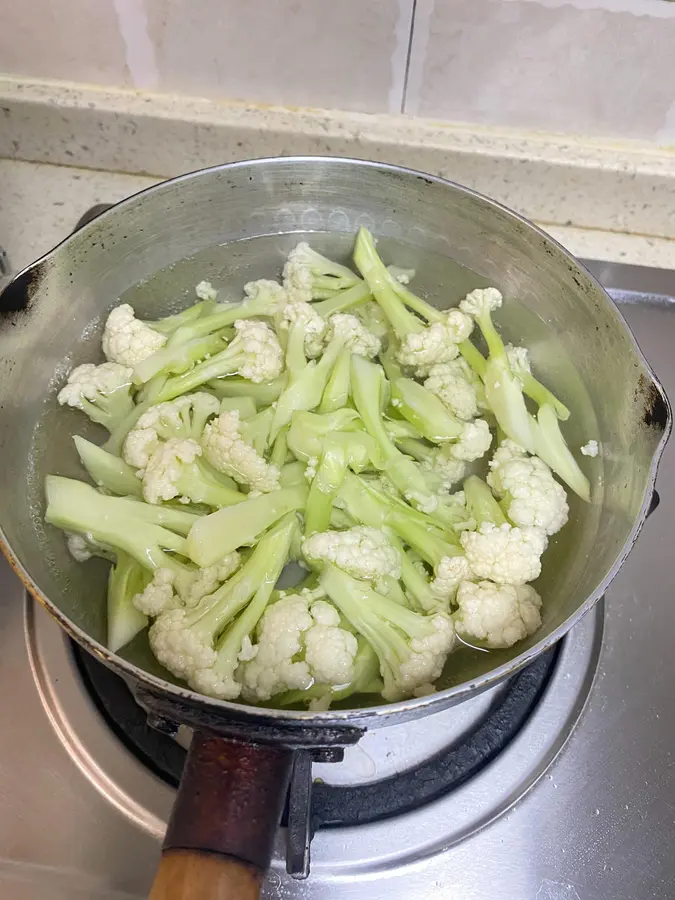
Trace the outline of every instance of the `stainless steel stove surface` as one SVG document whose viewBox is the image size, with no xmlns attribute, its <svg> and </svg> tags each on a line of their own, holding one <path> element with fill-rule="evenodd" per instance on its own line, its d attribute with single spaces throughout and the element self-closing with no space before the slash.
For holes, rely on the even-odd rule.
<svg viewBox="0 0 675 900">
<path fill-rule="evenodd" d="M 449 900 L 671 900 L 675 895 L 675 787 L 674 746 L 675 607 L 672 596 L 672 540 L 675 533 L 675 445 L 669 445 L 657 481 L 662 501 L 606 599 L 574 629 L 557 653 L 515 681 L 436 716 L 373 733 L 346 751 L 344 762 L 314 766 L 313 775 L 329 784 L 316 788 L 311 873 L 306 881 L 293 880 L 285 871 L 286 829 L 280 829 L 276 855 L 264 897 L 311 900 Z M 168 737 L 154 737 L 129 710 L 124 689 L 81 660 L 47 614 L 28 599 L 5 562 L 0 565 L 0 825 L 0 897 L 7 900 L 128 900 L 148 895 L 183 753 Z M 594 263 L 588 265 L 612 291 L 646 355 L 670 394 L 675 397 L 675 273 Z"/>
</svg>

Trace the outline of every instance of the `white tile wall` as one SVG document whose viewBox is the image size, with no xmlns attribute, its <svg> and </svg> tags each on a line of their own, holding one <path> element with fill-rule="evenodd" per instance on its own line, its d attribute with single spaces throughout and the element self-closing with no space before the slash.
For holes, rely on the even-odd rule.
<svg viewBox="0 0 675 900">
<path fill-rule="evenodd" d="M 48 78 L 127 86 L 132 84 L 126 61 L 125 46 L 120 33 L 113 0 L 11 0 L 3 0 L 0 4 L 0 72 L 43 78 Z"/>
<path fill-rule="evenodd" d="M 334 108 L 366 112 L 408 113 L 442 120 L 621 138 L 644 138 L 675 146 L 675 3 L 662 0 L 231 0 L 229 0 L 1 0 L 0 73 L 113 85 L 255 103 Z"/>
<path fill-rule="evenodd" d="M 656 0 L 447 0 L 417 0 L 405 111 L 411 114 L 473 123 L 630 138 L 658 138 L 675 143 L 675 5 Z"/>
<path fill-rule="evenodd" d="M 146 0 L 150 38 L 156 49 L 160 88 L 206 96 L 253 100 L 264 103 L 339 108 L 361 111 L 400 111 L 413 4 L 412 0 L 368 2 L 359 0 L 162 0 Z"/>
</svg>

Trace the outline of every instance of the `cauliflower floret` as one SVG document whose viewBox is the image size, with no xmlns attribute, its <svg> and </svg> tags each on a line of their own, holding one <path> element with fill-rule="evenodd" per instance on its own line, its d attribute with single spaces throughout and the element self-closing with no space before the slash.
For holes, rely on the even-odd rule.
<svg viewBox="0 0 675 900">
<path fill-rule="evenodd" d="M 478 413 L 478 386 L 476 378 L 464 359 L 456 359 L 447 363 L 432 366 L 429 372 L 429 376 L 424 383 L 425 388 L 438 396 L 449 409 L 460 419 L 468 421 L 474 419 Z"/>
<path fill-rule="evenodd" d="M 356 578 L 372 581 L 388 576 L 399 579 L 401 574 L 401 559 L 398 550 L 393 546 L 385 533 L 379 529 L 365 526 L 356 526 L 344 531 L 330 531 L 315 533 L 303 541 L 303 553 L 308 560 L 318 560 L 331 562 Z"/>
<path fill-rule="evenodd" d="M 218 293 L 209 281 L 203 280 L 195 286 L 195 293 L 198 298 L 203 301 L 215 301 Z"/>
<path fill-rule="evenodd" d="M 252 320 L 237 320 L 234 324 L 237 333 L 227 350 L 239 353 L 243 356 L 238 375 L 255 383 L 262 383 L 270 381 L 279 376 L 283 367 L 283 353 L 277 337 L 273 330 L 266 324 L 260 321 Z"/>
<path fill-rule="evenodd" d="M 443 490 L 449 490 L 457 483 L 463 479 L 466 471 L 466 464 L 463 460 L 455 458 L 452 454 L 452 449 L 453 445 L 449 443 L 445 443 L 434 452 L 431 458 L 423 462 L 423 468 L 428 469 L 436 475 L 440 477 L 442 483 L 441 486 Z"/>
<path fill-rule="evenodd" d="M 438 507 L 438 498 L 434 495 L 411 490 L 404 493 L 406 500 L 413 505 L 420 511 L 427 514 L 433 513 Z"/>
<path fill-rule="evenodd" d="M 182 579 L 181 588 L 181 596 L 186 607 L 194 607 L 204 597 L 212 593 L 236 571 L 241 564 L 241 557 L 237 551 L 233 551 L 214 564 L 197 570 L 192 576 Z"/>
<path fill-rule="evenodd" d="M 91 546 L 83 535 L 73 533 L 67 534 L 67 547 L 70 554 L 76 561 L 82 563 L 88 561 L 94 555 L 91 550 Z"/>
<path fill-rule="evenodd" d="M 508 343 L 505 347 L 508 362 L 512 372 L 517 376 L 521 373 L 531 373 L 531 367 L 528 350 L 524 347 L 516 346 Z"/>
<path fill-rule="evenodd" d="M 459 584 L 473 577 L 469 563 L 465 555 L 453 557 L 445 556 L 441 560 L 435 570 L 435 576 L 430 585 L 433 594 L 440 600 L 447 602 L 453 601 Z"/>
<path fill-rule="evenodd" d="M 61 389 L 57 396 L 58 403 L 82 410 L 90 419 L 111 431 L 123 421 L 133 410 L 134 405 L 131 395 L 131 369 L 116 363 L 105 363 L 100 365 L 84 364 L 77 367 L 70 372 L 66 385 Z"/>
<path fill-rule="evenodd" d="M 485 521 L 476 532 L 463 531 L 460 536 L 460 541 L 475 577 L 494 581 L 502 584 L 522 585 L 537 578 L 541 571 L 541 557 L 547 545 L 547 538 L 544 531 L 535 527 L 520 528 L 505 524 L 498 526 Z"/>
<path fill-rule="evenodd" d="M 316 682 L 333 686 L 347 685 L 354 679 L 354 660 L 358 647 L 357 640 L 353 634 L 339 627 L 340 619 L 337 610 L 330 604 L 322 600 L 317 600 L 311 606 L 310 611 L 315 623 L 305 634 L 305 660 L 309 666 Z"/>
<path fill-rule="evenodd" d="M 564 489 L 554 478 L 548 466 L 536 456 L 529 457 L 515 442 L 505 440 L 497 450 L 489 464 L 491 471 L 487 478 L 488 483 L 499 497 L 505 500 L 505 511 L 512 522 L 518 526 L 540 528 L 549 536 L 558 532 L 567 522 L 569 509 Z"/>
<path fill-rule="evenodd" d="M 501 292 L 492 286 L 484 289 L 474 289 L 460 302 L 459 309 L 469 316 L 474 317 L 480 316 L 486 310 L 491 312 L 501 307 L 503 299 Z"/>
<path fill-rule="evenodd" d="M 469 337 L 473 328 L 473 320 L 459 309 L 450 309 L 444 322 L 437 322 L 419 332 L 411 332 L 403 338 L 397 356 L 400 363 L 415 369 L 420 377 L 426 376 L 432 366 L 450 362 L 456 358 L 459 352 L 457 345 Z"/>
<path fill-rule="evenodd" d="M 202 435 L 201 444 L 206 458 L 215 469 L 230 476 L 240 483 L 249 485 L 252 489 L 267 492 L 278 489 L 280 473 L 278 467 L 268 462 L 241 436 L 239 410 L 223 411 L 216 419 L 206 425 Z"/>
<path fill-rule="evenodd" d="M 202 455 L 202 448 L 194 439 L 183 440 L 172 438 L 162 444 L 158 444 L 148 461 L 143 474 L 143 495 L 146 502 L 156 504 L 167 501 L 179 496 L 180 492 L 175 483 L 182 474 L 184 466 L 193 464 L 197 458 Z M 190 502 L 188 497 L 179 497 L 182 502 Z"/>
<path fill-rule="evenodd" d="M 83 408 L 83 400 L 94 402 L 100 399 L 100 395 L 109 395 L 121 389 L 128 388 L 132 382 L 132 371 L 129 367 L 112 362 L 107 362 L 99 365 L 85 364 L 76 367 L 69 374 L 66 385 L 61 389 L 57 397 L 59 404 L 79 408 Z"/>
<path fill-rule="evenodd" d="M 371 359 L 379 354 L 381 347 L 381 342 L 379 337 L 367 329 L 356 316 L 346 313 L 337 313 L 330 317 L 327 338 L 328 342 L 334 338 L 344 340 L 346 349 L 357 355 Z"/>
<path fill-rule="evenodd" d="M 312 288 L 313 278 L 311 269 L 303 259 L 302 248 L 310 245 L 302 243 L 291 251 L 284 266 L 283 273 L 284 288 L 289 295 L 293 295 L 301 301 L 308 303 L 312 300 Z"/>
<path fill-rule="evenodd" d="M 242 561 L 237 551 L 233 551 L 215 564 L 197 570 L 178 574 L 171 569 L 160 567 L 153 574 L 153 578 L 144 591 L 134 597 L 132 602 L 138 610 L 151 617 L 156 617 L 166 610 L 183 607 L 194 608 L 202 598 L 212 593 L 238 569 Z"/>
<path fill-rule="evenodd" d="M 208 419 L 219 412 L 220 406 L 219 401 L 213 396 L 205 392 L 196 392 L 153 406 L 144 413 L 126 437 L 123 450 L 123 456 L 126 462 L 143 472 L 148 464 L 150 458 L 161 442 L 173 438 L 180 438 L 198 440 Z"/>
<path fill-rule="evenodd" d="M 354 677 L 353 661 L 359 646 L 354 635 L 338 627 L 339 615 L 326 601 L 311 601 L 311 596 L 288 595 L 268 607 L 260 621 L 256 657 L 242 665 L 241 672 L 244 698 L 258 702 L 268 700 L 273 696 L 287 690 L 305 690 L 315 682 L 338 686 L 349 683 Z"/>
<path fill-rule="evenodd" d="M 284 329 L 288 329 L 297 322 L 302 321 L 304 328 L 304 351 L 306 356 L 311 359 L 319 357 L 323 351 L 324 346 L 323 341 L 327 328 L 326 322 L 314 309 L 309 302 L 299 298 L 297 295 L 289 294 L 285 305 L 283 309 L 280 327 Z"/>
<path fill-rule="evenodd" d="M 458 610 L 453 616 L 457 634 L 471 641 L 477 641 L 489 648 L 507 648 L 534 633 L 541 624 L 540 610 L 542 602 L 537 592 L 529 585 L 497 585 L 487 580 L 478 583 L 464 582 L 458 586 L 457 597 Z"/>
<path fill-rule="evenodd" d="M 463 430 L 458 440 L 448 445 L 451 456 L 458 460 L 463 460 L 469 462 L 481 458 L 488 450 L 492 441 L 492 435 L 485 419 L 476 419 L 475 421 L 464 423 Z"/>
<path fill-rule="evenodd" d="M 177 608 L 181 605 L 180 600 L 174 590 L 175 573 L 170 569 L 161 567 L 155 570 L 152 580 L 143 591 L 135 595 L 132 599 L 132 603 L 138 611 L 150 617 L 155 617 L 165 610 Z"/>
<path fill-rule="evenodd" d="M 137 425 L 126 437 L 123 447 L 123 458 L 130 465 L 138 469 L 140 474 L 144 472 L 153 454 L 160 444 L 156 430 L 151 427 L 141 427 Z"/>
<path fill-rule="evenodd" d="M 243 687 L 235 678 L 234 673 L 228 669 L 222 670 L 215 668 L 199 668 L 192 672 L 188 680 L 190 687 L 202 694 L 222 700 L 235 700 L 239 698 Z"/>
<path fill-rule="evenodd" d="M 441 675 L 447 657 L 454 645 L 455 639 L 455 631 L 452 620 L 444 615 L 439 614 L 431 617 L 430 622 L 435 632 L 423 638 L 411 638 L 410 645 L 412 652 L 400 666 L 396 678 L 397 685 L 403 693 L 412 694 L 420 687 L 435 682 Z"/>
<path fill-rule="evenodd" d="M 134 308 L 128 304 L 122 304 L 111 311 L 105 325 L 102 341 L 102 349 L 107 359 L 132 368 L 164 346 L 167 338 L 143 322 L 135 318 Z"/>
<path fill-rule="evenodd" d="M 500 479 L 500 472 L 507 464 L 514 460 L 521 460 L 528 457 L 527 451 L 515 442 L 507 438 L 501 442 L 489 463 L 491 471 L 488 477 L 488 482 L 493 489 L 499 494 L 506 492 L 502 487 Z"/>
<path fill-rule="evenodd" d="M 284 286 L 288 289 L 300 292 L 309 301 L 314 296 L 318 298 L 328 295 L 337 290 L 342 290 L 357 284 L 359 279 L 350 269 L 325 257 L 317 252 L 306 242 L 300 242 L 289 254 L 288 258 L 283 270 Z"/>
<path fill-rule="evenodd" d="M 149 630 L 149 640 L 152 651 L 157 660 L 178 678 L 192 681 L 195 674 L 202 669 L 207 669 L 215 665 L 217 654 L 209 642 L 206 636 L 197 630 L 185 626 L 187 610 L 181 608 L 165 610 L 156 620 Z"/>
<path fill-rule="evenodd" d="M 308 457 L 306 465 L 304 472 L 304 478 L 310 483 L 316 476 L 317 470 L 319 463 L 318 457 Z"/>
<path fill-rule="evenodd" d="M 591 439 L 585 445 L 580 448 L 580 452 L 584 455 L 590 457 L 597 457 L 599 453 L 599 445 L 597 440 Z"/>
</svg>

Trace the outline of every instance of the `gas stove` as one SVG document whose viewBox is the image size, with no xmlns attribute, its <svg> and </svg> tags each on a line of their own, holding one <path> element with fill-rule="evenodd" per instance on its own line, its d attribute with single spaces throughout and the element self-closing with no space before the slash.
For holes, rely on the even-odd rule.
<svg viewBox="0 0 675 900">
<path fill-rule="evenodd" d="M 299 756 L 263 897 L 287 900 L 396 900 L 403 897 L 418 900 L 672 900 L 675 889 L 671 834 L 675 828 L 674 705 L 670 702 L 675 608 L 670 598 L 669 545 L 675 526 L 675 500 L 670 484 L 675 474 L 675 448 L 670 444 L 658 478 L 662 502 L 606 598 L 554 649 L 507 683 L 433 717 L 369 733 L 338 762 L 313 764 Z M 149 727 L 123 681 L 74 646 L 43 610 L 27 597 L 7 564 L 0 562 L 0 716 L 6 724 L 0 732 L 0 896 L 8 900 L 124 900 L 147 897 L 190 734 L 167 735 Z M 598 263 L 587 263 L 613 295 L 667 391 L 675 396 L 675 273 Z"/>
</svg>

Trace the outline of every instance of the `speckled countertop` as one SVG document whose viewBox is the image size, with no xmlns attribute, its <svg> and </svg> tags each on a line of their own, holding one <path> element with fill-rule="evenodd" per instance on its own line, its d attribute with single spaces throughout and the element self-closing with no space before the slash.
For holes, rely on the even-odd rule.
<svg viewBox="0 0 675 900">
<path fill-rule="evenodd" d="M 83 212 L 96 203 L 117 201 L 156 182 L 156 178 L 61 166 L 0 159 L 0 244 L 7 252 L 14 270 L 23 267 L 58 243 L 73 227 Z M 665 268 L 675 268 L 675 240 L 632 235 L 587 229 L 539 224 L 577 256 Z"/>
</svg>

